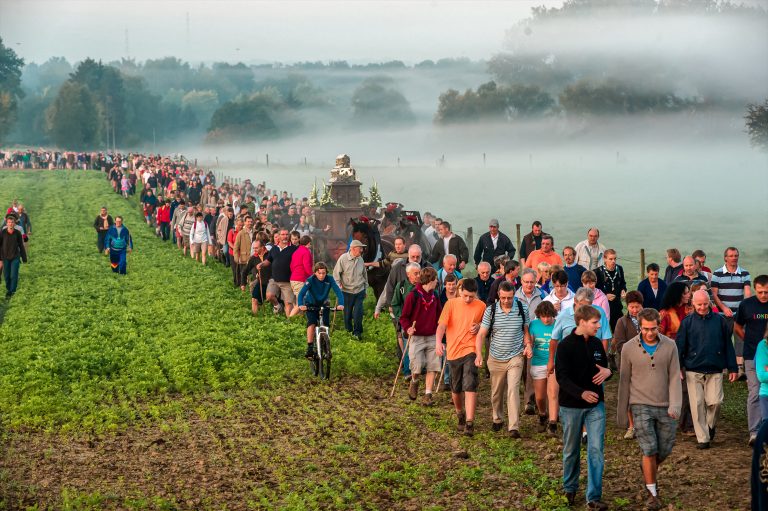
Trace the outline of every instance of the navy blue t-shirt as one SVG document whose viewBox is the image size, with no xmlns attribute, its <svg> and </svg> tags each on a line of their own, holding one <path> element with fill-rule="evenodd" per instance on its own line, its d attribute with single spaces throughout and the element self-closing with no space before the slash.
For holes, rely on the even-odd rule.
<svg viewBox="0 0 768 511">
<path fill-rule="evenodd" d="M 755 356 L 757 345 L 763 339 L 768 323 L 768 303 L 760 303 L 755 295 L 742 301 L 735 316 L 735 322 L 745 328 L 743 357 L 747 360 L 753 360 Z"/>
</svg>

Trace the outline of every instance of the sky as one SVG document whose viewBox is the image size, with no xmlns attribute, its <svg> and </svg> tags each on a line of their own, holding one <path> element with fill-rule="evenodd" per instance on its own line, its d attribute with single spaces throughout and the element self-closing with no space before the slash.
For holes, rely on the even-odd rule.
<svg viewBox="0 0 768 511">
<path fill-rule="evenodd" d="M 444 1 L 407 0 L 285 1 L 75 0 L 0 0 L 0 34 L 4 42 L 28 62 L 42 63 L 52 56 L 63 56 L 72 62 L 90 57 L 108 62 L 128 56 L 140 61 L 167 56 L 176 56 L 191 62 L 240 61 L 247 63 L 346 60 L 353 64 L 398 59 L 410 63 L 447 57 L 485 59 L 502 50 L 505 30 L 529 15 L 531 6 L 544 5 L 554 7 L 562 4 L 562 0 Z"/>
</svg>

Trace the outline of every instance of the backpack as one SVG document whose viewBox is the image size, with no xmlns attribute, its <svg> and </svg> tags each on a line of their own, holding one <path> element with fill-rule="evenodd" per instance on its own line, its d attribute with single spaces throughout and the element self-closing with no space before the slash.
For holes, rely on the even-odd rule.
<svg viewBox="0 0 768 511">
<path fill-rule="evenodd" d="M 513 302 L 513 309 L 517 303 L 518 312 L 522 320 L 524 326 L 528 320 L 524 311 L 522 305 L 521 301 L 514 297 Z M 496 310 L 496 306 L 498 302 L 494 302 L 492 305 L 490 323 L 488 330 L 489 334 L 493 332 L 493 328 L 495 320 Z"/>
</svg>

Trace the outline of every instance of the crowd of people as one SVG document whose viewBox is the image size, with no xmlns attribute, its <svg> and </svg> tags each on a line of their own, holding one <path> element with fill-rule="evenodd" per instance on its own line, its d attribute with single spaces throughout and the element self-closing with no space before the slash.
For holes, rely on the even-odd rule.
<svg viewBox="0 0 768 511">
<path fill-rule="evenodd" d="M 668 249 L 663 277 L 659 264 L 651 263 L 636 290 L 629 289 L 617 252 L 600 242 L 599 228 L 588 228 L 585 239 L 556 252 L 554 239 L 537 220 L 517 248 L 500 229 L 499 221 L 493 218 L 472 253 L 477 275 L 469 278 L 470 249 L 447 221 L 425 212 L 421 229 L 431 249 L 428 254 L 402 237 L 395 238 L 394 250 L 373 263 L 362 260 L 365 244 L 354 239 L 332 268 L 313 259 L 313 235 L 328 228 L 316 225 L 307 200 L 269 192 L 264 185 L 217 183 L 214 175 L 192 167 L 186 161 L 157 156 L 114 155 L 103 169 L 115 192 L 127 197 L 137 193 L 145 220 L 159 238 L 203 264 L 213 260 L 232 269 L 232 287 L 250 291 L 253 314 L 265 305 L 289 319 L 302 314 L 307 322 L 307 358 L 313 355 L 314 329 L 320 318 L 314 307 L 325 303 L 334 291 L 347 331 L 360 340 L 363 335 L 363 303 L 368 289 L 367 272 L 372 265 L 389 267 L 387 282 L 375 305 L 374 318 L 388 314 L 395 328 L 410 400 L 418 400 L 423 377 L 422 405 L 433 407 L 438 390 L 449 391 L 460 434 L 474 435 L 478 386 L 483 375 L 490 379 L 491 429 L 515 439 L 521 438 L 521 414 L 537 416 L 537 431 L 563 440 L 563 489 L 569 504 L 574 504 L 579 483 L 581 447 L 587 451 L 587 486 L 585 498 L 588 509 L 608 509 L 601 497 L 606 419 L 604 383 L 618 373 L 617 422 L 640 446 L 647 509 L 662 509 L 657 480 L 658 467 L 670 455 L 678 434 L 694 436 L 699 450 L 713 447 L 725 380 L 747 380 L 748 444 L 753 445 L 768 419 L 768 275 L 753 277 L 739 265 L 739 249 L 727 247 L 722 267 L 712 270 L 702 249 L 684 256 L 677 248 Z M 98 250 L 109 252 L 113 271 L 124 274 L 132 240 L 120 217 L 113 218 L 104 207 L 94 222 Z M 0 241 L 0 251 L 7 268 L 6 255 L 27 258 L 11 213 Z"/>
</svg>

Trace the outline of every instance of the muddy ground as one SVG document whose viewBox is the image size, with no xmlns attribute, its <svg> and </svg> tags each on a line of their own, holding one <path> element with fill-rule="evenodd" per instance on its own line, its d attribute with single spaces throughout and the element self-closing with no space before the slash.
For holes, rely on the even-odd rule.
<svg viewBox="0 0 768 511">
<path fill-rule="evenodd" d="M 455 419 L 446 393 L 438 393 L 435 407 L 426 408 L 408 401 L 406 385 L 399 385 L 394 399 L 388 399 L 391 381 L 346 379 L 325 384 L 309 379 L 293 386 L 229 395 L 221 399 L 201 398 L 199 405 L 180 416 L 106 435 L 52 434 L 37 432 L 5 432 L 0 459 L 0 509 L 235 509 L 558 509 L 563 507 L 558 479 L 561 475 L 560 442 L 535 433 L 535 417 L 523 416 L 521 441 L 490 431 L 489 380 L 482 379 L 476 437 L 467 439 L 455 433 Z M 711 510 L 749 509 L 749 469 L 752 451 L 747 448 L 743 422 L 743 391 L 732 392 L 712 450 L 695 450 L 695 439 L 679 435 L 672 455 L 659 474 L 661 496 L 670 509 Z M 636 441 L 619 439 L 624 434 L 615 427 L 615 381 L 608 386 L 609 416 L 603 498 L 614 509 L 642 509 L 643 489 Z M 583 502 L 583 483 L 578 499 Z"/>
</svg>

